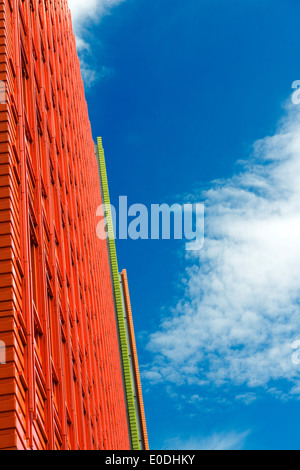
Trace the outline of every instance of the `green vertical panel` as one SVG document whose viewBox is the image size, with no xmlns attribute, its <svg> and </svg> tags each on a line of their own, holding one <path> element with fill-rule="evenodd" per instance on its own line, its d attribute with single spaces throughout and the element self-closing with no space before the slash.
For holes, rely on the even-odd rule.
<svg viewBox="0 0 300 470">
<path fill-rule="evenodd" d="M 97 141 L 101 183 L 105 208 L 105 215 L 107 223 L 108 240 L 110 259 L 112 271 L 113 282 L 115 301 L 117 313 L 119 335 L 120 341 L 122 361 L 128 412 L 132 446 L 133 450 L 140 450 L 137 421 L 131 377 L 129 356 L 122 300 L 118 266 L 115 242 L 113 230 L 113 224 L 110 206 L 110 201 L 107 176 L 104 152 L 102 144 L 102 139 L 98 137 Z"/>
</svg>

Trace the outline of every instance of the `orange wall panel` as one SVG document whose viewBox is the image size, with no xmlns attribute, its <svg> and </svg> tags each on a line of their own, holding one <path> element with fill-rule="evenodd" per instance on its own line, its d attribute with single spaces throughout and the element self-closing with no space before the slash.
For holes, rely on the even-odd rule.
<svg viewBox="0 0 300 470">
<path fill-rule="evenodd" d="M 101 202 L 98 169 L 69 9 L 66 0 L 0 0 L 0 80 L 6 84 L 6 104 L 0 104 L 0 340 L 6 344 L 6 364 L 0 364 L 0 449 L 129 449 L 130 445 L 109 262 L 106 242 L 96 237 L 96 210 Z"/>
</svg>

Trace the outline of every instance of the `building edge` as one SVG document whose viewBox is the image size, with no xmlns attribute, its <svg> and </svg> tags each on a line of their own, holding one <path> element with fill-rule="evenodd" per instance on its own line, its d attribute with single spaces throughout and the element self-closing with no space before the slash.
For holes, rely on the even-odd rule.
<svg viewBox="0 0 300 470">
<path fill-rule="evenodd" d="M 149 446 L 145 415 L 142 391 L 137 352 L 134 328 L 128 281 L 127 272 L 124 268 L 120 275 L 120 282 L 123 301 L 124 315 L 127 333 L 130 360 L 131 366 L 132 380 L 134 392 L 137 420 L 139 436 L 140 446 L 142 450 L 149 450 Z"/>
</svg>

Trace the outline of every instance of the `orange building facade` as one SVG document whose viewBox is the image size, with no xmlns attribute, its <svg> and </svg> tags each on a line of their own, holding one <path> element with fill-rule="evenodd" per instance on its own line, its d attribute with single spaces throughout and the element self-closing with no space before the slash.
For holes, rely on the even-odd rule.
<svg viewBox="0 0 300 470">
<path fill-rule="evenodd" d="M 107 243 L 96 236 L 96 212 L 102 198 L 97 163 L 69 9 L 66 0 L 0 0 L 0 78 L 5 89 L 5 100 L 0 100 L 0 400 L 0 449 L 62 450 L 67 449 L 132 449 L 118 331 L 115 302 Z"/>
</svg>

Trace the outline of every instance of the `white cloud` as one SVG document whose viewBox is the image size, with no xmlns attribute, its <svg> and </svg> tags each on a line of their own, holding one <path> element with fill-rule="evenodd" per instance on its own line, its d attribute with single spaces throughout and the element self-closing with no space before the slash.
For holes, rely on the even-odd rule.
<svg viewBox="0 0 300 470">
<path fill-rule="evenodd" d="M 246 439 L 250 433 L 249 431 L 240 433 L 234 432 L 225 433 L 225 432 L 217 434 L 216 433 L 208 437 L 192 437 L 186 440 L 179 438 L 170 439 L 166 444 L 167 449 L 172 450 L 219 450 L 242 450 L 244 446 Z"/>
<path fill-rule="evenodd" d="M 235 399 L 242 402 L 247 405 L 248 405 L 256 401 L 257 397 L 255 394 L 256 393 L 249 393 L 241 394 L 236 396 Z"/>
<path fill-rule="evenodd" d="M 89 47 L 84 38 L 85 33 L 86 34 L 88 25 L 91 23 L 96 23 L 100 21 L 104 15 L 108 14 L 112 8 L 118 5 L 125 0 L 69 0 L 69 7 L 71 11 L 72 16 L 72 20 L 73 26 L 77 41 L 77 45 L 79 49 L 84 49 Z"/>
<path fill-rule="evenodd" d="M 214 182 L 210 190 L 198 193 L 198 202 L 205 200 L 206 208 L 206 237 L 204 250 L 187 259 L 188 266 L 182 280 L 186 283 L 185 295 L 152 336 L 148 347 L 156 356 L 155 363 L 149 368 L 165 380 L 179 384 L 186 383 L 201 384 L 209 382 L 212 386 L 229 385 L 245 385 L 249 387 L 269 387 L 275 380 L 278 397 L 286 396 L 280 388 L 281 378 L 289 384 L 293 395 L 300 393 L 298 383 L 300 368 L 292 364 L 291 342 L 300 338 L 300 118 L 299 106 L 288 110 L 275 135 L 256 142 L 252 157 L 242 164 L 242 170 L 230 179 Z M 240 395 L 239 399 L 252 400 L 249 395 Z"/>
<path fill-rule="evenodd" d="M 75 30 L 82 27 L 86 23 L 91 21 L 96 22 L 98 21 L 114 7 L 126 0 L 69 0 L 68 3 L 71 11 L 73 24 L 75 28 Z"/>
<path fill-rule="evenodd" d="M 73 27 L 76 39 L 77 48 L 79 55 L 81 65 L 82 77 L 87 88 L 91 87 L 95 82 L 104 78 L 108 78 L 107 70 L 112 70 L 104 65 L 99 68 L 92 63 L 93 54 L 91 48 L 91 44 L 95 39 L 90 32 L 90 25 L 98 23 L 104 16 L 110 13 L 111 9 L 124 1 L 125 0 L 69 0 L 69 6 L 71 11 Z"/>
<path fill-rule="evenodd" d="M 115 72 L 114 69 L 109 67 L 103 66 L 96 70 L 94 70 L 91 68 L 83 55 L 82 54 L 80 58 L 81 70 L 81 75 L 86 87 L 89 88 L 97 81 L 102 80 L 107 80 L 114 76 Z"/>
</svg>

